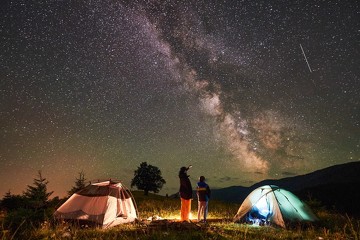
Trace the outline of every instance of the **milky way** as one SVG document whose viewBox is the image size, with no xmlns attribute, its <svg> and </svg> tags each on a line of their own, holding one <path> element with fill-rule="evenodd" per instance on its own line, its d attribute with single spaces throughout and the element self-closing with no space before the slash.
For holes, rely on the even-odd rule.
<svg viewBox="0 0 360 240">
<path fill-rule="evenodd" d="M 111 178 L 122 179 L 127 186 L 139 164 L 145 161 L 160 168 L 167 183 L 161 193 L 175 193 L 178 188 L 177 174 L 180 167 L 192 164 L 191 177 L 193 182 L 201 175 L 205 175 L 213 188 L 235 185 L 247 186 L 267 178 L 279 178 L 307 173 L 327 166 L 360 160 L 359 145 L 359 65 L 359 3 L 355 1 L 190 1 L 184 3 L 177 1 L 54 1 L 43 3 L 35 1 L 6 1 L 0 12 L 0 69 L 1 86 L 0 192 L 21 193 L 40 170 L 49 181 L 49 188 L 59 195 L 64 195 L 71 187 L 79 172 L 84 171 L 86 179 Z"/>
</svg>

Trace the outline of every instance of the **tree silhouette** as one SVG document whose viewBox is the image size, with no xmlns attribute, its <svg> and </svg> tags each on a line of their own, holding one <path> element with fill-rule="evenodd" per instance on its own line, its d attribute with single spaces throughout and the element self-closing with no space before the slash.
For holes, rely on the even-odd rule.
<svg viewBox="0 0 360 240">
<path fill-rule="evenodd" d="M 158 193 L 159 191 L 163 186 L 166 182 L 163 178 L 162 178 L 160 169 L 156 166 L 148 165 L 147 162 L 142 162 L 138 168 L 138 169 L 134 171 L 134 177 L 131 182 L 131 187 L 135 186 L 140 190 L 144 190 L 144 195 L 148 195 L 149 190 L 155 192 L 153 193 Z"/>
<path fill-rule="evenodd" d="M 26 205 L 26 201 L 24 197 L 20 195 L 16 195 L 12 194 L 10 190 L 9 190 L 4 196 L 2 200 L 1 201 L 1 205 L 0 203 L 1 208 L 7 211 L 11 211 L 15 210 L 19 208 L 24 208 Z"/>
<path fill-rule="evenodd" d="M 54 192 L 47 192 L 47 187 L 48 181 L 42 175 L 41 171 L 38 171 L 38 178 L 34 178 L 33 186 L 29 185 L 28 184 L 27 189 L 24 193 L 24 196 L 28 201 L 31 208 L 36 208 L 34 209 L 46 207 L 47 202 L 48 204 L 49 196 Z"/>
<path fill-rule="evenodd" d="M 75 187 L 74 185 L 70 191 L 68 191 L 68 193 L 69 197 L 80 190 L 84 188 L 85 188 L 86 184 L 85 182 L 86 180 L 84 176 L 85 176 L 84 172 L 82 171 L 80 172 L 79 173 L 79 178 L 76 178 L 75 185 Z"/>
</svg>

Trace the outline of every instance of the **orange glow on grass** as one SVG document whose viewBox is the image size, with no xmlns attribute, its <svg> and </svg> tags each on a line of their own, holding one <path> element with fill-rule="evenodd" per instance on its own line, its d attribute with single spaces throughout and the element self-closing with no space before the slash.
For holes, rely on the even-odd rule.
<svg viewBox="0 0 360 240">
<path fill-rule="evenodd" d="M 177 215 L 168 215 L 166 218 L 166 219 L 170 219 L 178 221 L 182 220 L 181 219 L 181 215 L 179 214 Z M 197 214 L 193 214 L 191 211 L 189 215 L 189 220 L 197 220 Z"/>
</svg>

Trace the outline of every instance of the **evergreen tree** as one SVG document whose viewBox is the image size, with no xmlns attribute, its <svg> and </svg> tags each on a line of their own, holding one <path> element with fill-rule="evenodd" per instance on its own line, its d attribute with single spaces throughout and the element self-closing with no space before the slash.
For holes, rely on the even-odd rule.
<svg viewBox="0 0 360 240">
<path fill-rule="evenodd" d="M 4 196 L 1 202 L 1 209 L 8 211 L 13 211 L 20 208 L 24 208 L 26 204 L 26 201 L 24 197 L 20 195 L 16 195 L 12 194 L 10 190 L 4 195 Z"/>
<path fill-rule="evenodd" d="M 148 165 L 147 162 L 142 162 L 138 168 L 138 169 L 134 171 L 134 178 L 133 178 L 131 183 L 131 187 L 135 186 L 140 190 L 144 190 L 144 195 L 148 195 L 149 190 L 155 192 L 153 193 L 158 193 L 159 191 L 163 186 L 166 182 L 163 178 L 162 178 L 160 169 L 156 166 Z"/>
<path fill-rule="evenodd" d="M 49 196 L 54 192 L 47 192 L 47 185 L 49 182 L 42 175 L 41 171 L 39 169 L 38 174 L 38 178 L 34 179 L 33 185 L 29 185 L 28 184 L 27 189 L 24 193 L 24 196 L 28 201 L 31 208 L 42 208 L 46 207 L 47 202 L 48 204 Z"/>
<path fill-rule="evenodd" d="M 86 181 L 84 172 L 82 170 L 79 174 L 79 178 L 76 178 L 75 185 L 75 187 L 74 185 L 70 191 L 68 191 L 68 193 L 69 197 L 80 190 L 84 188 L 85 188 L 86 185 L 85 182 Z"/>
</svg>

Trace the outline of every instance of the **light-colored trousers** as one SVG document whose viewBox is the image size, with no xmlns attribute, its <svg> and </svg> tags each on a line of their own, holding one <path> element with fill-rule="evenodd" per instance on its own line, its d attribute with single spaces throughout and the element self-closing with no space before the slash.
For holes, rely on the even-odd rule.
<svg viewBox="0 0 360 240">
<path fill-rule="evenodd" d="M 189 221 L 189 217 L 191 209 L 191 199 L 188 200 L 186 199 L 181 198 L 181 221 Z"/>
<path fill-rule="evenodd" d="M 204 221 L 206 221 L 208 212 L 208 202 L 206 201 L 198 201 L 198 221 L 200 221 L 202 217 Z"/>
</svg>

